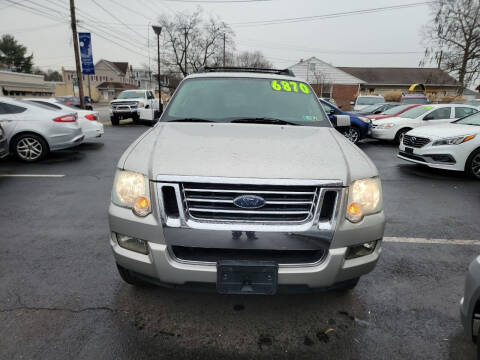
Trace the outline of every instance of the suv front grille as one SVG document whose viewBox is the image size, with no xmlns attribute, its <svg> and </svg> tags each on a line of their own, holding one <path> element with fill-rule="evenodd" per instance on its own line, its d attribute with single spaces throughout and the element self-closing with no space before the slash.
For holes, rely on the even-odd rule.
<svg viewBox="0 0 480 360">
<path fill-rule="evenodd" d="M 194 220 L 220 222 L 238 222 L 249 223 L 264 222 L 303 223 L 312 220 L 316 210 L 316 206 L 319 194 L 319 188 L 315 186 L 266 185 L 246 185 L 202 183 L 181 183 L 186 215 Z M 248 209 L 239 207 L 233 203 L 236 198 L 245 195 L 255 195 L 265 199 L 265 205 L 257 209 Z"/>
<path fill-rule="evenodd" d="M 416 148 L 420 148 L 426 145 L 430 142 L 430 139 L 422 137 L 413 136 L 404 134 L 403 143 L 406 146 L 414 147 Z"/>
</svg>

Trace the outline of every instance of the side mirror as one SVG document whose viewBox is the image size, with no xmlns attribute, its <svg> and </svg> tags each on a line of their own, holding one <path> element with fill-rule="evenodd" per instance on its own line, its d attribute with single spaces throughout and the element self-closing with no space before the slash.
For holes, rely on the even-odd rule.
<svg viewBox="0 0 480 360">
<path fill-rule="evenodd" d="M 428 121 L 429 120 L 433 120 L 434 119 L 433 116 L 430 115 L 426 115 L 423 119 L 423 120 Z"/>
<path fill-rule="evenodd" d="M 335 113 L 335 109 L 331 109 L 330 112 L 331 115 L 334 115 Z"/>
<path fill-rule="evenodd" d="M 334 126 L 337 130 L 342 130 L 345 128 L 349 128 L 351 125 L 350 116 L 348 115 L 335 115 L 332 120 L 332 122 Z"/>
<path fill-rule="evenodd" d="M 118 97 L 114 97 L 113 100 L 116 100 L 117 98 Z"/>
<path fill-rule="evenodd" d="M 356 102 L 352 101 L 351 100 L 350 105 L 355 105 L 355 103 Z"/>
</svg>

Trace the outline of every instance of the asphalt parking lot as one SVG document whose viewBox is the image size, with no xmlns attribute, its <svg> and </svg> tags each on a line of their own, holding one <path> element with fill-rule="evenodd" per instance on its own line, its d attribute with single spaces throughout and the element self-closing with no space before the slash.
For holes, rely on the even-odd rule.
<svg viewBox="0 0 480 360">
<path fill-rule="evenodd" d="M 383 183 L 385 211 L 388 219 L 382 256 L 375 270 L 361 279 L 356 289 L 349 293 L 334 292 L 298 295 L 258 296 L 227 296 L 151 287 L 138 289 L 125 284 L 118 275 L 108 241 L 107 211 L 115 165 L 123 150 L 147 128 L 143 126 L 126 125 L 119 127 L 106 126 L 104 138 L 55 153 L 39 164 L 23 164 L 9 158 L 0 162 L 0 359 L 28 359 L 253 358 L 381 359 L 475 359 L 475 346 L 464 337 L 459 317 L 459 306 L 467 266 L 480 251 L 480 246 L 454 240 L 479 240 L 480 184 L 461 175 L 432 170 L 403 162 L 395 157 L 396 147 L 383 143 L 369 142 L 359 145 L 379 167 Z M 42 175 L 38 177 L 13 175 Z"/>
</svg>

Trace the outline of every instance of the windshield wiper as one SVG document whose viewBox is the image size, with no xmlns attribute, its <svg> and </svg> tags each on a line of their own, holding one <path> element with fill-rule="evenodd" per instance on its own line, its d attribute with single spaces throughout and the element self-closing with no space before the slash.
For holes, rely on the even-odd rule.
<svg viewBox="0 0 480 360">
<path fill-rule="evenodd" d="M 169 120 L 166 122 L 215 122 L 215 121 L 207 119 L 197 118 L 180 118 L 178 119 Z"/>
<path fill-rule="evenodd" d="M 300 124 L 283 120 L 274 118 L 264 117 L 254 117 L 250 118 L 242 118 L 236 119 L 229 121 L 232 123 L 257 123 L 285 125 L 300 125 Z"/>
</svg>

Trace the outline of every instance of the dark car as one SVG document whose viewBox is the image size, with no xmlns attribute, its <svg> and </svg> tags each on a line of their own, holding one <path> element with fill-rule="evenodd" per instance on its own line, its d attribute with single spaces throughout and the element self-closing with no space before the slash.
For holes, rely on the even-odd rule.
<svg viewBox="0 0 480 360">
<path fill-rule="evenodd" d="M 66 105 L 72 106 L 74 107 L 81 108 L 80 99 L 79 97 L 71 96 L 59 96 L 61 97 L 56 97 L 56 99 Z M 89 97 L 84 97 L 85 107 L 86 110 L 93 110 L 93 107 L 91 101 Z"/>
<path fill-rule="evenodd" d="M 2 158 L 8 155 L 9 151 L 8 146 L 8 141 L 5 132 L 0 123 L 0 158 Z"/>
<path fill-rule="evenodd" d="M 379 104 L 375 104 L 367 106 L 368 107 L 363 108 L 357 112 L 355 112 L 355 114 L 362 115 L 373 115 L 380 114 L 389 109 L 399 105 L 399 103 L 377 103 Z"/>
<path fill-rule="evenodd" d="M 349 129 L 343 132 L 344 136 L 346 137 L 355 144 L 362 139 L 368 137 L 371 133 L 372 124 L 370 119 L 367 118 L 355 113 L 350 113 L 343 111 L 337 107 L 330 103 L 320 98 L 319 99 L 320 103 L 330 119 L 332 121 L 336 115 L 346 115 L 350 116 L 350 120 L 351 124 Z"/>
</svg>

